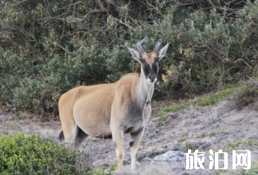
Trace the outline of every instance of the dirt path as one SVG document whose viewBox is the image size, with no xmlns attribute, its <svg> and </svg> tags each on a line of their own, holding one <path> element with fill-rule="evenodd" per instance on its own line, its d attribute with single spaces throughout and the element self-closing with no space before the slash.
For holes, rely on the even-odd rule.
<svg viewBox="0 0 258 175">
<path fill-rule="evenodd" d="M 31 117 L 29 116 L 31 115 L 24 114 L 23 115 L 18 117 L 13 114 L 0 112 L 0 135 L 17 134 L 18 132 L 22 132 L 26 134 L 37 134 L 41 135 L 46 138 L 51 138 L 49 139 L 57 140 L 57 134 L 59 130 L 60 132 L 60 122 L 56 121 L 46 122 L 39 122 L 39 119 Z"/>
<path fill-rule="evenodd" d="M 209 148 L 215 151 L 222 149 L 229 152 L 233 149 L 248 149 L 257 153 L 258 143 L 258 113 L 257 108 L 253 108 L 258 104 L 252 104 L 242 109 L 238 109 L 231 101 L 225 101 L 216 105 L 207 107 L 196 107 L 190 110 L 172 113 L 168 119 L 161 127 L 157 113 L 157 109 L 149 123 L 142 141 L 138 156 L 138 160 L 140 163 L 140 169 L 132 174 L 181 174 L 186 173 L 191 174 L 215 174 L 215 171 L 191 171 L 187 172 L 183 170 L 185 166 L 184 162 L 179 163 L 173 162 L 169 164 L 150 164 L 154 156 L 158 155 L 171 150 L 178 151 L 185 151 L 188 149 L 196 149 L 208 152 Z M 23 132 L 27 134 L 39 134 L 46 138 L 50 138 L 57 141 L 58 134 L 61 128 L 59 121 L 46 122 L 42 123 L 35 119 L 23 117 L 25 119 L 19 119 L 12 114 L 2 112 L 0 115 L 0 134 L 5 135 L 10 134 L 14 134 L 18 132 Z M 92 162 L 94 166 L 104 166 L 109 167 L 116 162 L 115 150 L 112 141 L 88 137 L 83 143 L 80 149 L 90 154 Z M 130 173 L 129 166 L 130 160 L 129 135 L 126 135 L 124 144 L 125 160 L 125 172 Z M 253 156 L 253 161 L 257 161 L 257 156 Z M 254 142 L 255 144 L 250 144 Z"/>
</svg>

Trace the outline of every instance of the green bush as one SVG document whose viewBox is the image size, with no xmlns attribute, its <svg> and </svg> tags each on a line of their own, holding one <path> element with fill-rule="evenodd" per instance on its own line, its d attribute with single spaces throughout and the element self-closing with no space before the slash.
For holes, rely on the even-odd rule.
<svg viewBox="0 0 258 175">
<path fill-rule="evenodd" d="M 256 175 L 258 172 L 258 162 L 254 162 L 256 163 L 253 163 L 250 170 L 246 170 L 245 173 L 245 175 Z"/>
<path fill-rule="evenodd" d="M 50 140 L 44 139 L 38 136 L 32 135 L 26 137 L 23 133 L 18 133 L 17 136 L 10 135 L 8 136 L 0 136 L 0 175 L 11 174 L 26 174 L 30 175 L 35 174 L 68 174 L 66 175 L 75 174 L 91 174 L 91 170 L 84 165 L 88 164 L 89 165 L 87 157 L 82 161 L 81 159 L 82 153 L 80 152 L 75 153 L 71 152 L 66 149 L 61 145 L 57 144 Z"/>
<path fill-rule="evenodd" d="M 17 0 L 2 0 L 0 5 L 0 103 L 9 109 L 20 110 L 27 110 L 38 113 L 57 112 L 57 102 L 61 94 L 78 85 L 89 85 L 116 81 L 125 73 L 138 71 L 139 64 L 133 61 L 126 47 L 132 47 L 147 34 L 148 39 L 144 46 L 150 52 L 158 40 L 164 44 L 171 43 L 166 58 L 162 59 L 159 81 L 157 85 L 157 94 L 167 95 L 181 91 L 195 93 L 200 93 L 213 90 L 222 89 L 225 84 L 234 83 L 248 76 L 258 76 L 257 60 L 258 50 L 258 1 L 237 3 L 225 0 L 197 1 L 186 5 L 184 0 L 177 0 L 179 4 L 172 1 L 119 1 L 69 0 L 65 1 L 59 0 L 52 1 L 34 0 L 21 1 Z"/>
</svg>

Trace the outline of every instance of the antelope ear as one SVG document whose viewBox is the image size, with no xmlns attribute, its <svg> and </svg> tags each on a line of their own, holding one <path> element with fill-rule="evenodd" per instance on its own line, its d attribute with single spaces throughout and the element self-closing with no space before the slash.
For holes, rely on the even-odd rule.
<svg viewBox="0 0 258 175">
<path fill-rule="evenodd" d="M 169 43 L 165 45 L 167 46 L 164 46 L 161 50 L 160 48 L 159 54 L 158 58 L 159 56 L 159 61 L 165 56 L 169 45 L 169 44 Z"/>
<path fill-rule="evenodd" d="M 128 48 L 132 56 L 136 61 L 141 62 L 140 60 L 140 56 L 139 52 L 129 47 L 130 48 Z"/>
</svg>

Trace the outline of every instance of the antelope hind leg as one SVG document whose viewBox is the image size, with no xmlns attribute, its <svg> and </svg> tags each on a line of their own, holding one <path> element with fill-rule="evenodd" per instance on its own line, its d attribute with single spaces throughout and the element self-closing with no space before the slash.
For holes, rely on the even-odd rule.
<svg viewBox="0 0 258 175">
<path fill-rule="evenodd" d="M 66 143 L 66 147 L 73 151 L 78 148 L 85 138 L 89 136 L 81 129 L 76 125 L 71 128 L 70 127 L 70 132 L 66 132 L 66 133 L 64 132 L 65 141 Z"/>
<path fill-rule="evenodd" d="M 132 141 L 130 143 L 131 159 L 131 170 L 135 170 L 136 168 L 137 155 L 138 153 L 140 143 L 142 139 L 142 138 L 145 128 L 140 128 L 138 131 L 131 133 L 131 137 Z"/>
<path fill-rule="evenodd" d="M 87 135 L 79 126 L 77 126 L 78 130 L 75 141 L 74 145 L 74 149 L 80 148 L 79 147 L 84 140 L 84 139 L 88 137 L 88 133 Z"/>
<path fill-rule="evenodd" d="M 68 129 L 70 130 L 65 129 L 67 130 L 63 130 L 64 134 L 65 141 L 66 143 L 66 147 L 72 150 L 76 149 L 75 148 L 76 141 L 76 137 L 78 133 L 78 127 L 75 125 L 73 125 L 73 126 Z"/>
</svg>

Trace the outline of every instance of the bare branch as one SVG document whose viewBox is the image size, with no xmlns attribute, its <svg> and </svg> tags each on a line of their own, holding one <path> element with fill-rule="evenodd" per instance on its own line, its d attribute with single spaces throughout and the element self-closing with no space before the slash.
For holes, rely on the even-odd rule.
<svg viewBox="0 0 258 175">
<path fill-rule="evenodd" d="M 133 27 L 126 23 L 125 23 L 122 21 L 116 18 L 112 17 L 114 20 L 125 26 L 131 30 L 134 31 L 136 31 Z"/>
<path fill-rule="evenodd" d="M 102 2 L 100 1 L 102 0 L 98 0 L 98 4 L 100 8 L 103 12 L 108 12 L 108 10 L 104 7 Z"/>
<path fill-rule="evenodd" d="M 92 10 L 86 14 L 83 18 L 81 22 L 85 21 L 89 15 L 96 13 L 108 13 L 106 11 L 98 10 Z"/>
</svg>

